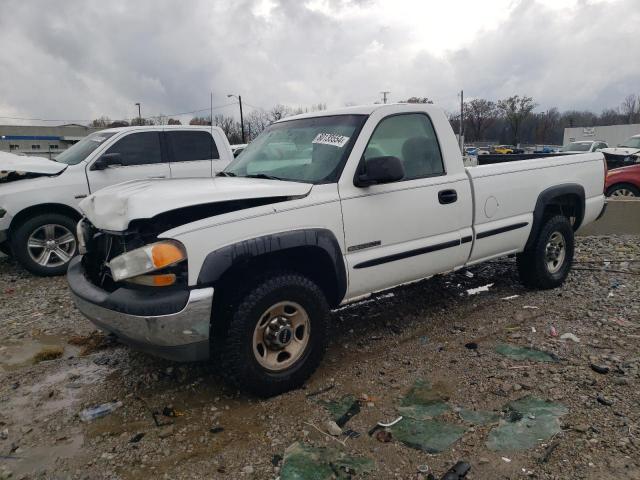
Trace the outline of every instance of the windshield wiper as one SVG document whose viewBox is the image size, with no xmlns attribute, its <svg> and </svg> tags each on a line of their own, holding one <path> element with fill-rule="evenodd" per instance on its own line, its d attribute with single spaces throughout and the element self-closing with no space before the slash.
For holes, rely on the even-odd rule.
<svg viewBox="0 0 640 480">
<path fill-rule="evenodd" d="M 235 177 L 236 175 L 236 174 L 231 172 L 221 171 L 216 174 L 216 176 L 225 177 Z"/>
<path fill-rule="evenodd" d="M 245 177 L 250 178 L 268 179 L 275 180 L 282 180 L 284 179 L 275 176 L 269 175 L 262 173 L 258 173 L 260 174 L 253 174 L 245 175 Z"/>
</svg>

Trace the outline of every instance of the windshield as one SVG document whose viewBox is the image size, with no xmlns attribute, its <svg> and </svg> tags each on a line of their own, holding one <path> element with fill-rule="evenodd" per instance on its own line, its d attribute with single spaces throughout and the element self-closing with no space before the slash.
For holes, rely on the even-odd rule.
<svg viewBox="0 0 640 480">
<path fill-rule="evenodd" d="M 564 152 L 571 151 L 578 151 L 585 152 L 589 151 L 589 150 L 591 146 L 591 142 L 573 142 L 569 144 L 562 147 L 560 151 Z"/>
<path fill-rule="evenodd" d="M 243 152 L 225 169 L 222 175 L 249 177 L 253 176 L 311 183 L 323 183 L 335 181 L 341 172 L 342 167 L 360 129 L 367 117 L 363 115 L 339 115 L 284 121 L 270 126 L 245 148 Z"/>
<path fill-rule="evenodd" d="M 69 165 L 76 165 L 82 161 L 108 138 L 115 134 L 112 132 L 96 132 L 84 138 L 55 157 L 55 161 Z"/>
<path fill-rule="evenodd" d="M 631 137 L 624 142 L 620 145 L 621 147 L 636 148 L 640 148 L 640 137 Z"/>
</svg>

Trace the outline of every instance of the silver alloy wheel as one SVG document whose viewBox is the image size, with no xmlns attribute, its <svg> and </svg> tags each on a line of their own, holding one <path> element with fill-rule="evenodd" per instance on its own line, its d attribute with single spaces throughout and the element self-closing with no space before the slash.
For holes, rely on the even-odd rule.
<svg viewBox="0 0 640 480">
<path fill-rule="evenodd" d="M 612 192 L 610 196 L 613 197 L 634 197 L 636 196 L 633 191 L 630 190 L 626 188 L 617 188 Z"/>
<path fill-rule="evenodd" d="M 559 232 L 555 230 L 550 237 L 545 249 L 545 261 L 547 269 L 551 274 L 558 272 L 563 266 L 566 255 L 566 242 L 564 236 Z"/>
<path fill-rule="evenodd" d="M 310 338 L 310 323 L 309 316 L 304 308 L 295 302 L 283 301 L 275 304 L 268 308 L 261 316 L 254 330 L 253 339 L 253 350 L 255 358 L 261 366 L 270 371 L 281 371 L 291 366 L 304 354 Z"/>
<path fill-rule="evenodd" d="M 65 226 L 58 224 L 46 224 L 39 227 L 32 232 L 27 241 L 27 250 L 32 260 L 39 265 L 50 268 L 61 266 L 69 262 L 74 255 L 76 250 L 76 242 L 75 237 L 71 231 Z"/>
</svg>

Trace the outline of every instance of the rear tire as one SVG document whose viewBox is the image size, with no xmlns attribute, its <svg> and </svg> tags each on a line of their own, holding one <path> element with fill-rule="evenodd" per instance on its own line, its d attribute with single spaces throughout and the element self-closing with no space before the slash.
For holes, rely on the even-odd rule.
<svg viewBox="0 0 640 480">
<path fill-rule="evenodd" d="M 608 197 L 624 198 L 635 197 L 640 197 L 640 189 L 631 184 L 625 183 L 621 183 L 610 186 L 607 190 L 605 195 Z"/>
<path fill-rule="evenodd" d="M 65 274 L 70 260 L 76 255 L 77 251 L 76 227 L 77 221 L 65 215 L 57 213 L 45 213 L 30 218 L 17 227 L 11 238 L 11 248 L 16 259 L 30 272 L 42 276 L 52 276 Z"/>
<path fill-rule="evenodd" d="M 222 373 L 227 381 L 244 391 L 263 397 L 269 397 L 300 387 L 316 370 L 325 352 L 328 338 L 329 308 L 323 291 L 310 279 L 297 273 L 277 273 L 268 277 L 240 297 L 231 308 L 225 309 L 228 313 L 215 321 L 225 325 L 224 333 L 219 331 L 221 337 L 213 339 L 217 346 L 215 354 L 222 367 Z"/>
<path fill-rule="evenodd" d="M 11 247 L 9 241 L 5 241 L 1 243 L 0 244 L 0 252 L 8 256 L 12 256 Z"/>
<path fill-rule="evenodd" d="M 555 288 L 563 284 L 571 268 L 574 252 L 574 233 L 569 219 L 561 215 L 557 215 L 546 220 L 541 229 L 531 248 L 517 255 L 517 268 L 522 283 L 529 288 L 546 289 Z"/>
</svg>

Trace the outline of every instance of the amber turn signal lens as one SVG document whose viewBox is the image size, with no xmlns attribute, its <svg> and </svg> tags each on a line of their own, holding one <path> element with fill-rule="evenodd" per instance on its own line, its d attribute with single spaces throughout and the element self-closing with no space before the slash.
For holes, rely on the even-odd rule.
<svg viewBox="0 0 640 480">
<path fill-rule="evenodd" d="M 171 273 L 171 274 L 144 275 L 137 276 L 132 278 L 128 280 L 129 282 L 141 285 L 150 286 L 162 287 L 163 286 L 170 286 L 176 283 L 176 275 Z"/>
<path fill-rule="evenodd" d="M 186 258 L 185 252 L 177 245 L 172 243 L 158 243 L 152 247 L 152 261 L 155 268 L 158 269 L 180 262 Z"/>
</svg>

